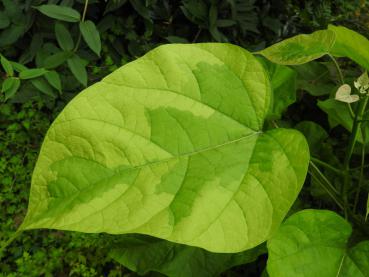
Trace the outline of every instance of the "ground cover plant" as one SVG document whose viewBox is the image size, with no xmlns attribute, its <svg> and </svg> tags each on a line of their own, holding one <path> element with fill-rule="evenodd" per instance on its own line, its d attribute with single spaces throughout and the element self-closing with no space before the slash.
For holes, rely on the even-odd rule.
<svg viewBox="0 0 369 277">
<path fill-rule="evenodd" d="M 369 85 L 367 39 L 352 30 L 332 25 L 328 29 L 287 39 L 263 50 L 249 51 L 236 45 L 213 43 L 163 45 L 121 68 L 109 67 L 114 72 L 77 95 L 61 112 L 47 132 L 33 175 L 27 215 L 14 234 L 4 233 L 0 257 L 5 263 L 0 266 L 7 276 L 48 274 L 63 265 L 57 262 L 63 256 L 63 249 L 91 252 L 92 256 L 74 255 L 65 258 L 73 265 L 68 274 L 80 276 L 108 275 L 117 276 L 129 274 L 127 268 L 141 275 L 157 273 L 169 276 L 217 276 L 231 267 L 240 266 L 224 274 L 287 276 L 367 276 L 369 248 L 366 219 L 368 212 L 368 185 L 365 169 L 367 126 L 366 109 Z M 85 66 L 92 62 L 82 62 L 83 52 L 74 46 L 74 41 L 95 55 L 101 55 L 99 29 L 87 19 L 88 1 L 81 3 L 82 13 L 71 12 L 52 3 L 34 8 L 39 13 L 58 20 L 52 30 L 61 49 L 47 55 L 68 54 L 60 65 L 71 72 L 65 75 L 56 70 L 42 67 L 31 69 L 2 55 L 1 64 L 6 74 L 2 86 L 5 100 L 25 102 L 17 88 L 37 87 L 34 80 L 40 80 L 58 93 L 52 96 L 43 93 L 37 104 L 40 109 L 56 107 L 58 114 L 64 104 L 59 99 L 69 99 L 64 90 L 76 89 L 68 86 L 70 78 L 80 78 L 70 64 Z M 14 108 L 11 104 L 4 104 L 0 113 L 17 122 L 8 126 L 9 137 L 23 128 L 28 131 L 36 122 L 40 140 L 53 116 L 42 119 L 33 113 L 30 105 L 22 104 L 23 113 L 11 118 Z M 32 244 L 27 234 L 47 234 L 38 227 L 101 234 L 96 236 L 54 231 L 43 244 L 55 246 L 49 254 L 29 248 L 33 256 L 23 253 L 23 257 L 10 261 L 23 250 L 12 247 L 21 240 L 25 248 Z M 15 172 L 20 172 L 19 163 L 36 158 L 36 149 L 21 159 L 5 157 Z M 30 265 L 46 257 L 52 260 L 43 272 Z M 86 258 L 105 267 L 98 273 L 86 265 Z M 7 177 L 8 188 L 3 199 L 12 195 L 15 181 Z M 222 35 L 210 25 L 209 34 L 221 42 Z M 75 26 L 73 35 L 68 33 L 65 21 Z M 12 149 L 17 142 L 2 144 L 2 149 Z M 17 262 L 18 271 L 12 273 L 9 264 Z M 77 56 L 81 64 L 67 61 Z M 23 143 L 28 143 L 27 135 L 23 135 Z M 327 121 L 320 119 L 326 114 Z M 182 10 L 191 10 L 190 5 Z"/>
</svg>

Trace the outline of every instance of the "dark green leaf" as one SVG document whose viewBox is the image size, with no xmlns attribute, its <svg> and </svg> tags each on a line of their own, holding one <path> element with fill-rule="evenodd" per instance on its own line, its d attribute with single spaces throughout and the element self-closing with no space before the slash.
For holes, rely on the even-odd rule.
<svg viewBox="0 0 369 277">
<path fill-rule="evenodd" d="M 36 78 L 38 79 L 32 79 L 31 81 L 33 86 L 39 90 L 41 92 L 49 96 L 54 97 L 55 97 L 55 93 L 54 93 L 52 88 L 45 80 L 41 78 Z"/>
<path fill-rule="evenodd" d="M 87 21 L 81 22 L 79 26 L 80 26 L 80 30 L 85 41 L 90 48 L 99 56 L 100 56 L 101 46 L 101 42 L 99 33 L 95 25 L 92 21 L 88 20 Z"/>
<path fill-rule="evenodd" d="M 72 53 L 68 51 L 62 51 L 53 55 L 46 57 L 44 61 L 43 62 L 43 67 L 47 69 L 50 69 L 55 68 L 59 66 L 65 62 L 70 56 L 71 58 Z"/>
<path fill-rule="evenodd" d="M 150 237 L 135 235 L 122 237 L 109 254 L 115 260 L 131 270 L 136 272 L 140 275 L 144 275 L 152 271 L 159 272 L 170 277 L 185 277 L 189 276 L 204 277 L 210 277 L 217 276 L 229 268 L 237 265 L 244 264 L 254 261 L 260 255 L 265 253 L 265 246 L 263 245 L 244 252 L 228 254 L 229 253 L 212 253 L 200 248 L 188 246 Z"/>
<path fill-rule="evenodd" d="M 119 9 L 121 6 L 125 4 L 127 0 L 109 0 L 109 1 L 106 6 L 104 13 L 104 15 L 108 13 L 109 12 Z"/>
<path fill-rule="evenodd" d="M 7 14 L 4 12 L 0 12 L 0 29 L 3 29 L 9 26 L 10 22 L 10 21 Z"/>
<path fill-rule="evenodd" d="M 79 22 L 80 20 L 80 13 L 77 11 L 69 7 L 50 4 L 51 5 L 43 5 L 35 7 L 38 10 L 42 13 L 52 18 L 53 18 L 64 21 L 71 22 Z"/>
<path fill-rule="evenodd" d="M 20 79 L 31 79 L 39 77 L 47 73 L 47 72 L 48 71 L 43 68 L 36 68 L 34 69 L 28 69 L 21 71 L 19 75 Z"/>
<path fill-rule="evenodd" d="M 68 59 L 67 62 L 69 68 L 75 77 L 83 86 L 87 86 L 87 74 L 86 69 L 84 65 L 84 61 L 76 55 L 72 56 L 74 57 Z"/>
<path fill-rule="evenodd" d="M 48 71 L 44 76 L 51 86 L 52 86 L 60 92 L 61 92 L 62 87 L 61 85 L 61 81 L 59 75 L 56 71 Z"/>
<path fill-rule="evenodd" d="M 71 35 L 69 31 L 62 23 L 58 22 L 56 22 L 55 25 L 55 30 L 56 38 L 60 47 L 64 50 L 68 51 L 73 50 L 74 47 L 74 43 Z"/>
<path fill-rule="evenodd" d="M 1 47 L 13 44 L 15 42 L 24 34 L 25 30 L 25 26 L 21 25 L 16 25 L 14 24 L 4 30 L 0 33 L 0 47 Z"/>
<path fill-rule="evenodd" d="M 0 57 L 0 61 L 2 66 L 4 70 L 8 76 L 12 76 L 14 75 L 14 71 L 12 65 L 9 60 L 7 60 L 2 54 Z"/>
<path fill-rule="evenodd" d="M 319 156 L 324 140 L 328 138 L 328 133 L 318 124 L 314 122 L 310 121 L 302 121 L 295 126 L 295 128 L 304 134 L 308 142 L 311 153 L 315 154 Z"/>
</svg>

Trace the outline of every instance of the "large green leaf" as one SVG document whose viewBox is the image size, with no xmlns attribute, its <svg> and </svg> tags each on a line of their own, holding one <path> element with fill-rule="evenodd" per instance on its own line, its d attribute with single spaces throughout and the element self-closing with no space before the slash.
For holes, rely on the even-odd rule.
<svg viewBox="0 0 369 277">
<path fill-rule="evenodd" d="M 281 276 L 286 277 L 313 277 L 317 276 L 332 277 L 341 277 L 345 276 L 349 277 L 362 277 L 369 276 L 369 241 L 361 242 L 351 249 L 347 249 L 347 242 L 350 236 L 352 230 L 350 224 L 341 217 L 331 211 L 317 210 L 304 210 L 293 215 L 284 222 L 273 237 L 268 242 L 268 257 L 267 268 L 268 272 L 271 277 Z"/>
<path fill-rule="evenodd" d="M 311 34 L 306 34 L 298 35 L 275 44 L 263 50 L 258 52 L 258 53 L 262 55 L 271 61 L 278 64 L 290 65 L 294 65 L 301 64 L 314 60 L 321 57 L 329 52 L 335 42 L 335 33 L 330 30 L 321 30 L 315 32 Z"/>
<path fill-rule="evenodd" d="M 279 225 L 299 193 L 305 178 L 309 157 L 307 142 L 297 130 L 279 129 L 262 132 L 263 122 L 269 108 L 270 88 L 269 79 L 260 63 L 247 50 L 228 44 L 210 44 L 182 44 L 160 46 L 143 57 L 122 67 L 101 81 L 88 88 L 72 100 L 53 123 L 46 136 L 33 175 L 28 214 L 21 229 L 49 228 L 87 232 L 105 232 L 113 234 L 137 233 L 146 234 L 171 241 L 198 247 L 215 252 L 237 252 L 252 248 L 266 240 Z"/>
<path fill-rule="evenodd" d="M 330 25 L 328 29 L 335 33 L 336 39 L 334 46 L 331 50 L 332 55 L 340 57 L 347 57 L 354 61 L 368 70 L 369 70 L 369 40 L 365 37 L 358 33 L 345 27 L 341 26 L 336 26 Z"/>
<path fill-rule="evenodd" d="M 131 270 L 136 272 L 140 275 L 145 275 L 151 271 L 160 272 L 166 276 L 181 277 L 193 276 L 202 277 L 210 277 L 217 276 L 229 268 L 239 265 L 249 263 L 255 261 L 259 255 L 266 253 L 265 244 L 253 249 L 238 253 L 231 254 L 217 253 L 212 253 L 200 248 L 178 244 L 159 239 L 142 236 L 130 236 L 121 238 L 110 252 L 110 256 L 118 262 Z"/>
</svg>

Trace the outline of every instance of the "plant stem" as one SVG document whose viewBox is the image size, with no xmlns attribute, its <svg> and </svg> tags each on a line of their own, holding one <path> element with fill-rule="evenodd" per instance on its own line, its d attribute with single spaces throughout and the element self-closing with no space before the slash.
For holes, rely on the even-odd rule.
<svg viewBox="0 0 369 277">
<path fill-rule="evenodd" d="M 85 0 L 84 8 L 81 20 L 81 22 L 84 22 L 85 21 L 85 17 L 87 12 L 88 4 L 89 0 Z M 78 37 L 75 48 L 74 47 L 73 52 L 76 52 L 78 50 L 80 42 L 81 42 L 81 33 L 80 31 Z"/>
<path fill-rule="evenodd" d="M 363 142 L 361 150 L 361 163 L 359 180 L 357 189 L 356 191 L 354 204 L 353 209 L 353 213 L 357 212 L 356 211 L 357 206 L 361 189 L 364 177 L 364 173 L 365 155 L 365 140 L 363 140 Z M 363 127 L 362 129 L 362 134 L 364 137 Z"/>
<path fill-rule="evenodd" d="M 355 115 L 351 134 L 347 151 L 345 158 L 343 167 L 345 172 L 344 179 L 344 181 L 342 189 L 342 193 L 344 201 L 345 213 L 346 218 L 347 218 L 348 206 L 348 194 L 350 175 L 349 176 L 350 167 L 350 163 L 356 140 L 358 132 L 360 129 L 361 125 L 361 121 L 368 101 L 368 97 L 363 98 L 365 99 L 361 99 L 358 104 Z"/>
<path fill-rule="evenodd" d="M 311 161 L 328 169 L 336 173 L 337 174 L 341 175 L 343 174 L 342 171 L 325 162 L 313 157 L 310 157 Z"/>
<path fill-rule="evenodd" d="M 330 188 L 331 190 L 337 194 L 339 194 L 339 192 L 327 178 L 319 169 L 314 163 L 313 161 L 310 161 L 310 164 L 315 170 L 318 174 Z"/>
<path fill-rule="evenodd" d="M 1 255 L 8 245 L 9 246 L 23 231 L 24 230 L 20 230 L 18 229 L 17 231 L 13 233 L 11 237 L 6 241 L 5 242 L 1 247 L 0 250 L 0 257 Z"/>
<path fill-rule="evenodd" d="M 342 200 L 340 200 L 338 195 L 335 192 L 331 191 L 331 189 L 324 184 L 319 179 L 313 172 L 309 170 L 309 173 L 316 182 L 323 188 L 337 205 L 337 206 L 343 210 L 344 208 L 343 203 L 342 205 Z"/>
</svg>

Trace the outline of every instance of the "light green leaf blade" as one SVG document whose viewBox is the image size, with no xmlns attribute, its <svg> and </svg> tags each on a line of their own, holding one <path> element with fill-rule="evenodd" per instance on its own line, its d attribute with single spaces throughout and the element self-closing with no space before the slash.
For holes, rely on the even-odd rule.
<svg viewBox="0 0 369 277">
<path fill-rule="evenodd" d="M 347 251 L 347 243 L 352 231 L 350 224 L 334 212 L 326 210 L 303 210 L 289 217 L 280 227 L 274 236 L 267 242 L 268 254 L 267 270 L 271 277 L 281 276 L 286 277 L 308 277 L 323 276 L 327 277 L 352 276 L 362 277 L 366 276 L 369 271 L 368 254 L 369 241 L 362 242 Z"/>
<path fill-rule="evenodd" d="M 16 92 L 17 92 L 19 88 L 21 83 L 19 79 L 17 78 L 11 77 L 9 78 L 8 78 L 3 82 L 1 92 L 3 92 L 5 96 L 5 100 L 7 100 L 14 96 Z"/>
<path fill-rule="evenodd" d="M 331 50 L 332 55 L 340 57 L 347 57 L 354 61 L 369 71 L 369 40 L 362 35 L 354 31 L 342 26 L 335 26 L 331 25 L 327 28 L 335 33 L 336 39 L 334 46 Z"/>
<path fill-rule="evenodd" d="M 36 68 L 32 69 L 26 69 L 20 72 L 19 77 L 21 79 L 30 79 L 39 77 L 45 75 L 48 71 L 43 68 Z"/>
<path fill-rule="evenodd" d="M 14 72 L 11 62 L 2 55 L 0 55 L 0 62 L 6 74 L 11 77 L 12 76 L 14 75 Z"/>
<path fill-rule="evenodd" d="M 72 37 L 69 31 L 62 23 L 58 22 L 56 22 L 55 25 L 55 33 L 57 41 L 60 47 L 64 50 L 69 51 L 73 50 L 74 46 L 73 38 Z"/>
<path fill-rule="evenodd" d="M 43 5 L 35 7 L 37 10 L 49 17 L 60 20 L 68 22 L 79 22 L 80 20 L 80 13 L 74 9 L 66 6 L 60 6 L 52 4 L 47 4 L 49 5 Z"/>
<path fill-rule="evenodd" d="M 158 272 L 170 277 L 185 277 L 189 276 L 208 277 L 218 276 L 227 269 L 235 266 L 252 262 L 260 255 L 267 252 L 264 245 L 255 248 L 251 250 L 233 254 L 212 253 L 200 248 L 178 244 L 163 240 L 144 236 L 123 236 L 123 238 L 118 240 L 109 254 L 113 259 L 131 270 L 136 272 L 140 275 L 145 275 L 152 271 Z"/>
<path fill-rule="evenodd" d="M 303 64 L 321 57 L 329 52 L 335 42 L 335 33 L 330 30 L 320 30 L 310 34 L 306 34 L 298 35 L 275 44 L 257 53 L 262 55 L 271 61 L 278 64 L 289 65 L 294 65 Z"/>
<path fill-rule="evenodd" d="M 85 67 L 84 62 L 79 56 L 75 55 L 74 56 L 68 59 L 67 62 L 68 66 L 70 70 L 74 76 L 83 86 L 87 86 L 88 76 L 87 77 L 87 72 Z"/>
<path fill-rule="evenodd" d="M 81 21 L 79 26 L 82 35 L 85 41 L 90 48 L 99 56 L 100 56 L 101 48 L 101 43 L 99 31 L 97 29 L 95 25 L 92 21 L 88 20 L 83 22 L 82 23 Z"/>
<path fill-rule="evenodd" d="M 49 228 L 87 232 L 105 232 L 113 234 L 140 233 L 184 244 L 203 248 L 213 252 L 238 252 L 255 247 L 264 241 L 276 230 L 299 193 L 306 175 L 309 158 L 307 142 L 298 131 L 281 129 L 262 132 L 263 122 L 269 108 L 270 88 L 268 77 L 259 62 L 247 50 L 228 44 L 167 45 L 156 48 L 141 58 L 122 67 L 101 81 L 88 88 L 71 101 L 55 121 L 46 136 L 33 176 L 28 214 L 23 225 L 22 229 Z"/>
</svg>

